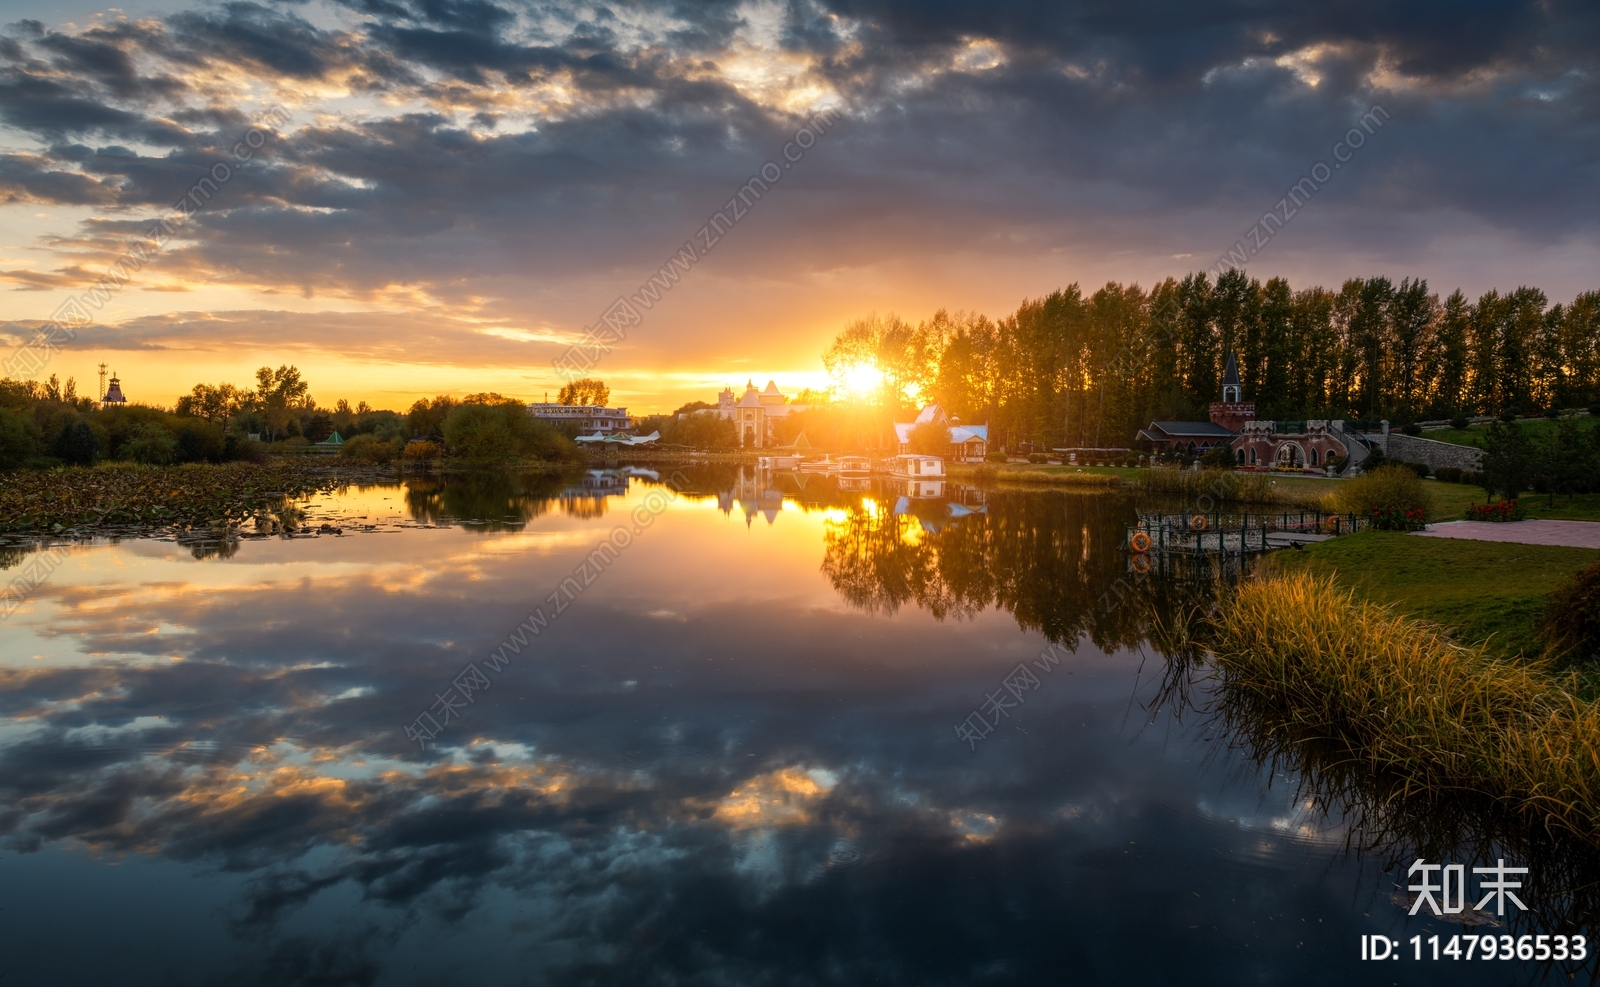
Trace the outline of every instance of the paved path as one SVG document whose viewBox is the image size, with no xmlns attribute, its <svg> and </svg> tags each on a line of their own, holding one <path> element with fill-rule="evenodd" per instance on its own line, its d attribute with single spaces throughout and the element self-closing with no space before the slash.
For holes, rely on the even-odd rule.
<svg viewBox="0 0 1600 987">
<path fill-rule="evenodd" d="M 1412 533 L 1418 536 L 1589 548 L 1600 549 L 1600 522 L 1561 520 L 1527 520 L 1516 522 L 1489 522 L 1465 520 L 1430 524 L 1426 530 Z"/>
</svg>

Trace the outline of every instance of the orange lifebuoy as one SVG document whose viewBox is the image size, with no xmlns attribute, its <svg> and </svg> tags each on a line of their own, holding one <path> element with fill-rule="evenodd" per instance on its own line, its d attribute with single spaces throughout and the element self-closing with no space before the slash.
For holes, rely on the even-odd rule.
<svg viewBox="0 0 1600 987">
<path fill-rule="evenodd" d="M 1135 531 L 1130 538 L 1130 546 L 1134 552 L 1140 553 L 1144 553 L 1148 552 L 1151 546 L 1151 538 L 1146 532 L 1140 531 Z"/>
<path fill-rule="evenodd" d="M 1142 574 L 1147 573 L 1150 569 L 1151 564 L 1148 556 L 1142 554 L 1134 556 L 1130 565 L 1136 573 Z"/>
<path fill-rule="evenodd" d="M 1200 531 L 1204 530 L 1207 526 L 1206 518 L 1203 515 L 1197 514 L 1191 518 L 1190 524 L 1191 530 Z"/>
</svg>

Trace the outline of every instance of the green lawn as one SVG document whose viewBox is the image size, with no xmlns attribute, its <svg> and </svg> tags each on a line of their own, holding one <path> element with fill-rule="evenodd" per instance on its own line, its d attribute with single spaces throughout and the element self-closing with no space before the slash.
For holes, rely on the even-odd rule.
<svg viewBox="0 0 1600 987">
<path fill-rule="evenodd" d="M 1487 426 L 1476 426 L 1465 429 L 1448 428 L 1423 431 L 1420 437 L 1459 445 L 1483 448 Z M 1558 422 L 1552 419 L 1521 419 L 1518 424 L 1528 435 L 1541 442 L 1556 432 Z M 1600 416 L 1581 416 L 1577 420 L 1581 428 L 1592 429 L 1600 425 Z"/>
<path fill-rule="evenodd" d="M 1366 532 L 1321 542 L 1301 552 L 1285 551 L 1273 554 L 1271 563 L 1289 570 L 1333 575 L 1337 582 L 1361 596 L 1445 626 L 1462 642 L 1488 642 L 1505 653 L 1539 654 L 1543 647 L 1533 627 L 1547 596 L 1577 570 L 1600 559 L 1600 550 L 1416 537 L 1402 533 Z"/>
</svg>

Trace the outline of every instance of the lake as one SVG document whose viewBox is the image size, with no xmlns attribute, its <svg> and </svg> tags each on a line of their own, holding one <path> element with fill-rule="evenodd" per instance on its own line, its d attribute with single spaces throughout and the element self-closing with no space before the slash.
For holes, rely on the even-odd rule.
<svg viewBox="0 0 1600 987">
<path fill-rule="evenodd" d="M 1139 578 L 1118 546 L 1136 508 L 1121 496 L 1046 491 L 907 490 L 701 465 L 676 473 L 623 469 L 554 477 L 462 476 L 345 490 L 309 501 L 298 535 L 213 544 L 149 539 L 75 546 L 3 627 L 0 739 L 0 971 L 7 984 L 1250 984 L 1567 982 L 1574 964 L 1412 958 L 1411 936 L 1583 932 L 1559 885 L 1592 867 L 1585 853 L 1519 833 L 1474 810 L 1397 802 L 1350 770 L 1320 769 L 1220 711 L 1203 667 L 1155 648 L 1211 585 L 1201 574 Z M 1470 927 L 1406 913 L 1407 869 L 1416 856 L 1481 866 L 1510 847 L 1531 861 L 1525 892 L 1535 926 Z M 1404 961 L 1362 961 L 1363 936 L 1401 939 Z"/>
</svg>

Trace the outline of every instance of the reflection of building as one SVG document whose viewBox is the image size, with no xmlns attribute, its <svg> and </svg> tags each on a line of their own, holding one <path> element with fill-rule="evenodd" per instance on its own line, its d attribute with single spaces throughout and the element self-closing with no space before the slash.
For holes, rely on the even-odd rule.
<svg viewBox="0 0 1600 987">
<path fill-rule="evenodd" d="M 762 448 L 776 444 L 774 427 L 777 421 L 789 414 L 809 410 L 809 405 L 791 405 L 771 380 L 763 391 L 756 391 L 752 382 L 748 381 L 743 395 L 736 400 L 732 388 L 725 388 L 719 395 L 716 413 L 719 417 L 736 422 L 740 443 L 747 448 Z"/>
<path fill-rule="evenodd" d="M 121 391 L 119 378 L 114 373 L 110 379 L 108 388 L 103 399 L 103 404 L 126 404 L 127 400 Z"/>
<path fill-rule="evenodd" d="M 529 413 L 534 417 L 554 423 L 575 424 L 584 433 L 626 431 L 631 423 L 625 408 L 620 407 L 615 409 L 588 405 L 566 405 L 555 403 L 533 403 L 528 406 Z"/>
<path fill-rule="evenodd" d="M 763 471 L 747 471 L 740 467 L 734 486 L 717 494 L 719 508 L 725 516 L 730 515 L 736 505 L 743 513 L 748 527 L 757 513 L 763 514 L 769 525 L 773 524 L 782 509 L 784 497 L 780 489 L 765 485 Z"/>
<path fill-rule="evenodd" d="M 923 408 L 913 423 L 894 423 L 898 452 L 903 455 L 912 452 L 910 445 L 912 431 L 919 425 L 929 424 L 944 425 L 949 430 L 949 447 L 944 456 L 955 461 L 968 462 L 982 462 L 987 455 L 988 425 L 964 425 L 954 418 L 950 418 L 939 404 L 932 404 Z"/>
</svg>

